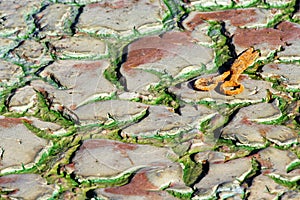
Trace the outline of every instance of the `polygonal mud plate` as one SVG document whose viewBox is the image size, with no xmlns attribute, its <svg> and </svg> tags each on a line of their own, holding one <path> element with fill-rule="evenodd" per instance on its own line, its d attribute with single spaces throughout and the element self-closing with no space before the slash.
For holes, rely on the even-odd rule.
<svg viewBox="0 0 300 200">
<path fill-rule="evenodd" d="M 139 1 L 130 0 L 128 1 L 103 1 L 96 3 L 86 5 L 83 10 L 79 18 L 78 24 L 76 25 L 77 29 L 81 32 L 85 32 L 98 35 L 99 36 L 108 36 L 119 37 L 130 36 L 134 35 L 134 32 L 137 31 L 141 33 L 150 32 L 161 29 L 162 27 L 161 18 L 161 8 L 160 1 L 156 0 L 152 1 L 145 0 Z M 126 15 L 126 18 L 122 17 Z"/>
<path fill-rule="evenodd" d="M 247 189 L 249 191 L 249 195 L 247 199 L 251 200 L 264 199 L 275 199 L 282 195 L 286 190 L 287 192 L 287 188 L 276 183 L 270 178 L 264 175 L 260 175 L 256 177 L 255 177 L 251 184 L 251 187 Z"/>
<path fill-rule="evenodd" d="M 0 193 L 0 198 L 9 199 L 50 199 L 55 191 L 53 185 L 47 185 L 46 180 L 42 179 L 40 175 L 34 174 L 16 174 L 12 175 L 8 175 L 0 177 Z M 8 194 L 4 195 L 1 194 L 1 193 L 4 192 Z"/>
<path fill-rule="evenodd" d="M 75 109 L 75 108 L 84 104 L 108 97 L 112 93 L 116 90 L 114 86 L 106 79 L 104 78 L 103 73 L 105 69 L 109 66 L 109 62 L 105 60 L 95 61 L 61 60 L 50 65 L 45 68 L 40 74 L 42 77 L 47 78 L 50 82 L 55 81 L 59 89 L 52 87 L 47 86 L 41 82 L 33 82 L 32 84 L 40 87 L 47 91 L 51 94 L 56 97 L 59 102 L 64 105 L 71 109 Z M 65 88 L 64 91 L 60 89 Z"/>
<path fill-rule="evenodd" d="M 6 53 L 8 53 L 9 50 L 14 49 L 17 45 L 18 47 L 19 42 L 16 41 L 10 38 L 2 38 L 1 36 L 0 41 L 0 55 L 1 59 Z"/>
<path fill-rule="evenodd" d="M 0 122 L 0 146 L 1 150 L 0 163 L 1 163 L 0 168 L 2 174 L 5 171 L 10 171 L 23 169 L 22 166 L 26 168 L 31 167 L 38 158 L 41 151 L 47 147 L 48 143 L 47 141 L 43 139 L 38 137 L 28 130 L 23 124 L 23 120 L 30 122 L 29 120 L 20 118 L 9 118 L 1 117 Z"/>
<path fill-rule="evenodd" d="M 28 39 L 28 40 L 21 41 L 18 47 L 14 49 L 8 54 L 8 58 L 12 60 L 11 61 L 20 65 L 28 67 L 25 69 L 29 71 L 30 71 L 35 69 L 36 67 L 43 66 L 49 63 L 53 60 L 48 51 L 48 47 L 44 44 L 41 42 L 36 41 L 32 39 Z"/>
<path fill-rule="evenodd" d="M 214 102 L 218 104 L 228 103 L 229 104 L 252 103 L 260 102 L 267 97 L 267 90 L 273 91 L 271 84 L 265 81 L 255 80 L 251 79 L 245 75 L 241 75 L 241 82 L 245 87 L 243 92 L 237 95 L 231 96 L 227 96 L 219 92 L 218 86 L 216 89 L 209 91 L 198 91 L 194 89 L 192 85 L 195 81 L 184 82 L 175 86 L 170 86 L 169 91 L 175 94 L 178 98 L 187 102 L 199 102 L 201 101 Z M 199 78 L 203 77 L 207 77 L 207 75 L 199 77 Z M 212 74 L 208 76 L 214 75 L 218 75 L 216 74 Z"/>
<path fill-rule="evenodd" d="M 288 178 L 299 176 L 300 172 L 300 169 L 295 169 L 289 172 L 288 171 L 288 166 L 292 163 L 299 160 L 296 154 L 288 150 L 282 150 L 276 149 L 272 147 L 269 147 L 257 153 L 257 160 L 261 163 L 262 169 L 263 174 L 268 174 L 272 173 L 285 176 L 286 177 L 290 177 Z"/>
<path fill-rule="evenodd" d="M 129 172 L 133 172 L 139 169 L 146 167 L 156 168 L 162 166 L 175 165 L 167 158 L 172 152 L 165 148 L 161 148 L 145 145 L 128 144 L 110 140 L 96 139 L 91 139 L 89 140 L 85 140 L 78 151 L 76 153 L 72 161 L 75 165 L 75 171 L 74 171 L 77 176 L 89 178 L 106 178 L 121 177 L 123 173 Z M 181 171 L 177 169 L 179 166 L 174 168 L 175 171 L 171 170 L 173 175 L 177 174 L 176 177 L 180 177 Z"/>
<path fill-rule="evenodd" d="M 166 188 L 173 187 L 181 185 L 182 188 L 186 188 L 190 193 L 192 190 L 184 185 L 182 181 L 181 167 L 179 167 L 177 163 L 172 165 L 164 165 L 158 166 L 151 168 L 145 168 L 137 172 L 128 184 L 124 185 L 124 186 L 108 188 L 94 190 L 98 197 L 105 197 L 111 199 L 150 199 L 162 199 L 160 200 L 167 199 L 177 199 L 169 194 L 168 192 L 161 190 Z"/>
<path fill-rule="evenodd" d="M 93 124 L 102 123 L 107 121 L 110 119 L 114 119 L 118 121 L 128 121 L 133 120 L 134 116 L 140 113 L 149 107 L 147 105 L 140 103 L 128 101 L 116 100 L 109 100 L 107 101 L 103 101 L 92 103 L 82 106 L 78 108 L 74 111 L 75 113 L 78 117 L 82 125 L 87 124 Z"/>
<path fill-rule="evenodd" d="M 211 164 L 216 164 L 220 163 L 225 162 L 228 157 L 229 154 L 226 154 L 222 152 L 212 151 L 204 151 L 197 153 L 194 157 L 195 161 L 199 163 L 208 162 Z"/>
<path fill-rule="evenodd" d="M 194 199 L 211 195 L 215 196 L 214 192 L 218 192 L 221 196 L 223 189 L 223 193 L 230 192 L 232 196 L 237 195 L 241 195 L 244 193 L 243 188 L 237 185 L 239 179 L 249 172 L 252 168 L 251 161 L 249 158 L 241 158 L 239 159 L 231 160 L 225 163 L 222 162 L 220 163 L 209 164 L 209 170 L 207 174 L 194 186 L 199 190 L 199 194 Z"/>
<path fill-rule="evenodd" d="M 107 56 L 107 48 L 106 43 L 102 40 L 91 37 L 85 34 L 76 34 L 71 37 L 56 38 L 51 41 L 52 44 L 55 48 L 56 52 L 55 52 L 57 57 L 61 59 L 89 59 L 94 60 Z"/>
<path fill-rule="evenodd" d="M 287 127 L 278 125 L 272 125 L 258 124 L 257 122 L 271 121 L 281 116 L 280 110 L 274 106 L 276 105 L 265 103 L 260 103 L 260 104 L 248 106 L 248 107 L 241 108 L 231 122 L 222 129 L 222 137 L 228 139 L 234 140 L 241 144 L 249 146 L 258 147 L 262 147 L 266 144 L 266 139 L 271 141 L 280 146 L 292 144 L 297 142 L 298 138 L 298 134 L 293 130 Z"/>
<path fill-rule="evenodd" d="M 73 102 L 73 99 L 70 99 L 70 94 L 65 91 L 57 89 L 50 85 L 40 80 L 37 81 L 33 81 L 28 85 L 22 88 L 17 89 L 8 99 L 8 110 L 23 115 L 36 117 L 45 121 L 36 122 L 39 124 L 38 127 L 42 124 L 48 126 L 55 126 L 54 124 L 50 125 L 45 122 L 46 121 L 60 124 L 59 127 L 62 126 L 65 128 L 70 127 L 69 131 L 72 127 L 73 122 L 78 123 L 78 118 L 72 111 L 72 106 L 67 104 L 70 108 L 61 104 L 66 98 L 68 102 Z M 51 127 L 50 129 L 41 127 L 42 130 L 47 130 L 48 133 L 53 133 L 54 130 L 58 134 L 62 134 L 68 130 L 62 129 L 58 130 L 57 127 L 53 129 Z M 33 121 L 40 121 L 33 117 Z"/>
<path fill-rule="evenodd" d="M 280 110 L 276 104 L 278 102 L 274 101 L 274 103 L 261 103 L 255 104 L 241 108 L 232 121 L 236 121 L 245 119 L 246 118 L 251 121 L 260 122 L 265 122 L 275 120 L 282 116 L 282 114 Z"/>
<path fill-rule="evenodd" d="M 148 136 L 146 137 L 161 135 L 161 136 L 170 135 L 175 135 L 184 132 L 189 132 L 194 131 L 199 129 L 200 122 L 209 119 L 218 113 L 204 106 L 193 106 L 187 105 L 181 108 L 181 115 L 175 114 L 177 113 L 172 112 L 163 106 L 150 106 L 148 110 L 150 114 L 144 119 L 138 123 L 130 126 L 122 130 L 121 134 L 123 137 L 130 136 Z"/>
<path fill-rule="evenodd" d="M 71 27 L 74 22 L 75 24 L 75 19 L 78 13 L 78 7 L 73 6 L 64 4 L 60 4 L 56 3 L 58 4 L 49 4 L 45 6 L 44 7 L 40 12 L 34 15 L 36 22 L 35 22 L 39 28 L 39 34 L 51 36 L 69 34 L 72 32 Z"/>
<path fill-rule="evenodd" d="M 278 52 L 278 54 L 277 54 L 280 60 L 280 61 L 289 62 L 295 62 L 300 61 L 300 56 L 298 52 L 300 51 L 300 40 L 298 39 L 295 41 L 293 41 L 293 45 L 286 46 L 283 51 Z"/>
<path fill-rule="evenodd" d="M 17 83 L 18 82 L 20 77 L 24 75 L 24 74 L 21 67 L 5 61 L 0 60 L 0 85 L 3 86 L 11 86 Z"/>
<path fill-rule="evenodd" d="M 283 146 L 288 145 L 295 144 L 299 143 L 300 139 L 299 132 L 296 131 L 285 126 L 281 126 L 271 125 L 265 127 L 266 129 L 265 133 L 266 135 L 265 137 L 270 141 L 276 144 L 276 145 Z"/>
<path fill-rule="evenodd" d="M 221 137 L 232 140 L 237 141 L 238 144 L 255 147 L 261 147 L 265 146 L 266 142 L 265 138 L 261 135 L 260 130 L 263 128 L 257 126 L 255 123 L 249 124 L 249 122 L 245 123 L 239 122 L 240 123 L 226 125 L 226 127 L 222 129 L 222 133 Z"/>
<path fill-rule="evenodd" d="M 221 11 L 203 12 L 191 12 L 188 18 L 184 20 L 185 27 L 192 29 L 198 25 L 205 23 L 206 20 L 223 21 L 226 23 L 226 29 L 229 33 L 233 34 L 237 27 L 248 27 L 246 28 L 255 27 L 261 27 L 265 26 L 279 14 L 281 14 L 281 10 L 274 9 L 270 10 L 258 8 L 247 8 L 245 9 L 234 9 Z"/>
<path fill-rule="evenodd" d="M 202 65 L 206 65 L 207 70 L 213 68 L 213 57 L 214 57 L 212 49 L 201 45 L 195 44 L 194 39 L 190 36 L 188 32 L 171 31 L 161 35 L 141 38 L 128 45 L 123 52 L 126 56 L 126 58 L 122 64 L 120 71 L 126 80 L 125 88 L 129 91 L 134 92 L 143 92 L 147 91 L 149 85 L 159 82 L 160 78 L 165 84 L 170 84 L 181 75 L 190 71 L 196 73 L 195 78 L 203 69 Z M 196 66 L 193 68 L 190 66 Z"/>
<path fill-rule="evenodd" d="M 41 2 L 39 1 L 25 0 L 23 1 L 5 1 L 1 2 L 1 6 L 0 10 L 1 16 L 0 35 L 2 36 L 19 37 L 17 38 L 23 37 L 32 32 L 35 27 L 34 24 L 33 19 L 30 15 L 37 11 L 41 6 Z"/>
<path fill-rule="evenodd" d="M 14 92 L 12 97 L 10 98 L 8 103 L 9 111 L 17 112 L 21 113 L 26 111 L 34 106 L 34 104 L 36 97 L 36 93 L 32 87 L 30 86 L 24 86 L 26 87 L 19 88 Z"/>
<path fill-rule="evenodd" d="M 283 47 L 290 46 L 289 48 L 294 48 L 298 46 L 297 42 L 300 36 L 300 25 L 291 22 L 283 21 L 276 26 L 276 28 L 248 28 L 250 29 L 244 28 L 245 29 L 238 28 L 234 33 L 233 39 L 233 43 L 235 47 L 238 54 L 251 46 L 252 46 L 256 49 L 259 49 L 262 55 L 262 56 L 266 56 L 274 50 L 278 49 L 283 46 Z M 255 41 L 261 41 L 258 43 Z"/>
<path fill-rule="evenodd" d="M 300 81 L 299 77 L 300 71 L 300 65 L 294 64 L 277 64 L 272 63 L 265 65 L 262 70 L 264 71 L 261 73 L 264 78 L 275 78 L 282 81 L 285 86 L 286 84 L 286 89 L 300 89 Z"/>
<path fill-rule="evenodd" d="M 289 61 L 299 61 L 300 59 L 299 53 L 298 53 L 300 49 L 300 40 L 299 42 L 300 36 L 300 27 L 299 23 L 297 23 L 283 22 L 278 25 L 278 29 L 285 33 L 287 35 L 284 35 L 288 45 L 285 45 L 282 51 L 281 50 L 278 54 L 280 60 L 291 62 Z"/>
<path fill-rule="evenodd" d="M 34 105 L 35 106 L 37 102 L 36 89 L 41 89 L 40 85 L 45 86 L 45 90 L 46 88 L 49 93 L 54 93 L 55 89 L 51 86 L 42 82 L 44 84 L 40 84 L 39 80 L 37 82 L 33 82 L 33 86 L 26 86 L 17 90 L 12 97 L 9 102 L 9 110 L 12 111 L 20 113 L 27 112 L 31 114 L 33 114 L 35 111 Z M 68 102 L 72 102 L 72 99 L 69 98 L 69 94 L 63 91 L 57 90 L 59 92 L 55 93 L 59 100 L 61 96 L 62 99 L 68 99 Z M 54 99 L 53 104 L 52 106 L 56 106 L 61 105 L 57 100 L 58 99 Z M 54 97 L 50 95 L 51 99 L 52 98 Z"/>
<path fill-rule="evenodd" d="M 213 43 L 212 39 L 208 36 L 208 32 L 209 30 L 210 24 L 205 21 L 201 19 L 194 19 L 194 18 L 197 14 L 197 12 L 191 12 L 188 16 L 187 18 L 182 21 L 182 25 L 187 32 L 190 32 L 190 36 L 194 39 L 194 42 L 196 42 L 201 45 L 208 46 L 212 45 Z"/>
<path fill-rule="evenodd" d="M 235 141 L 239 144 L 248 146 L 259 147 L 263 147 L 266 143 L 266 139 L 280 146 L 283 146 L 292 144 L 296 144 L 298 140 L 298 136 L 296 132 L 284 126 L 266 125 L 254 123 L 246 119 L 240 121 L 235 123 L 231 123 L 222 129 L 222 137 L 226 139 L 230 139 Z"/>
</svg>

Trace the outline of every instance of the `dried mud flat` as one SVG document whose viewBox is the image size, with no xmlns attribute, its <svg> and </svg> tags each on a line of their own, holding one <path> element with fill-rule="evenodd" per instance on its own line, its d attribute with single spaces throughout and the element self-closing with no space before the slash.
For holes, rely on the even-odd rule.
<svg viewBox="0 0 300 200">
<path fill-rule="evenodd" d="M 0 199 L 202 199 L 300 199 L 300 113 L 300 13 L 298 0 L 247 0 L 243 1 L 233 0 L 125 0 L 42 0 L 10 1 L 0 1 Z M 232 96 L 225 95 L 220 91 L 221 82 L 210 91 L 199 91 L 192 86 L 197 79 L 215 76 L 228 70 L 241 53 L 251 47 L 260 52 L 260 57 L 237 78 L 244 87 L 243 92 Z"/>
</svg>

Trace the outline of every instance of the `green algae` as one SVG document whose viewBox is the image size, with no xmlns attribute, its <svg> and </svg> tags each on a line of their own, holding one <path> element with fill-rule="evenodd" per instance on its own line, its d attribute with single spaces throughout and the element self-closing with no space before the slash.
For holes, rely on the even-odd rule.
<svg viewBox="0 0 300 200">
<path fill-rule="evenodd" d="M 279 103 L 278 102 L 279 106 L 278 106 L 282 114 L 281 115 L 279 118 L 269 121 L 261 122 L 261 124 L 265 124 L 280 125 L 284 124 L 289 118 L 288 113 L 289 100 L 283 97 L 275 95 L 272 95 L 272 100 L 277 99 Z"/>
<path fill-rule="evenodd" d="M 143 119 L 144 117 L 148 115 L 148 108 L 146 108 L 139 113 L 132 116 L 131 119 L 122 121 L 114 119 L 113 116 L 112 117 L 109 113 L 109 120 L 107 121 L 103 124 L 103 128 L 106 129 L 110 130 L 120 128 L 126 126 L 130 125 L 128 124 L 136 123 Z"/>
<path fill-rule="evenodd" d="M 215 58 L 214 62 L 216 67 L 220 67 L 233 58 L 233 56 L 229 46 L 229 41 L 227 37 L 224 32 L 223 26 L 225 25 L 221 23 L 214 21 L 209 21 L 210 26 L 207 33 L 214 43 L 213 47 L 215 51 Z"/>
<path fill-rule="evenodd" d="M 81 13 L 82 6 L 74 6 L 72 7 L 71 8 L 70 14 L 69 18 L 65 19 L 63 23 L 63 31 L 68 35 L 73 35 L 75 32 L 74 28 L 76 24 L 77 20 Z"/>
<path fill-rule="evenodd" d="M 172 108 L 177 109 L 179 106 L 179 102 L 175 95 L 169 92 L 167 88 L 164 85 L 158 84 L 154 86 L 150 86 L 148 90 L 150 93 L 154 95 L 154 99 L 149 101 L 141 101 L 144 103 L 152 105 L 159 105 L 157 104 L 165 105 Z"/>
<path fill-rule="evenodd" d="M 83 179 L 79 181 L 82 186 L 90 187 L 103 188 L 110 187 L 121 186 L 126 184 L 130 182 L 130 181 L 137 171 L 136 170 L 132 172 L 129 172 L 121 173 L 119 176 L 107 178 L 99 178 Z"/>
<path fill-rule="evenodd" d="M 0 91 L 0 113 L 5 115 L 5 114 L 9 113 L 8 115 L 12 116 L 15 115 L 20 116 L 20 113 L 17 113 L 15 114 L 9 111 L 8 106 L 10 105 L 8 105 L 11 98 L 15 93 L 17 89 L 25 86 L 26 84 L 26 82 L 22 80 L 21 82 L 12 86 L 8 87 L 4 87 L 2 91 Z M 22 113 L 21 116 L 23 115 Z"/>
<path fill-rule="evenodd" d="M 0 113 L 2 114 L 8 112 L 7 99 L 15 89 L 16 88 L 10 88 L 12 89 L 8 89 L 0 92 Z"/>
<path fill-rule="evenodd" d="M 186 72 L 181 72 L 187 69 L 186 68 L 184 69 L 178 74 L 170 80 L 171 82 L 171 84 L 169 85 L 175 86 L 177 84 L 188 81 L 192 79 L 201 75 L 203 75 L 206 70 L 206 66 L 203 64 L 199 64 L 199 66 L 197 66 L 197 68 L 194 66 L 192 66 L 193 68 Z M 189 68 L 188 66 L 187 68 Z"/>
<path fill-rule="evenodd" d="M 177 198 L 181 200 L 190 200 L 192 198 L 193 192 L 185 192 L 185 193 L 178 191 L 169 189 L 165 190 L 170 194 Z"/>
<path fill-rule="evenodd" d="M 240 177 L 237 178 L 237 181 L 238 179 L 240 185 L 241 185 L 246 182 L 252 182 L 252 181 L 256 176 L 260 174 L 261 166 L 259 162 L 253 157 L 252 159 L 251 157 L 251 169 L 245 173 L 245 174 Z"/>
<path fill-rule="evenodd" d="M 210 127 L 211 123 L 210 125 L 211 119 L 206 119 L 208 120 L 204 120 L 204 121 L 200 123 L 200 131 L 201 131 L 205 134 L 210 128 L 211 130 L 211 125 Z"/>
<path fill-rule="evenodd" d="M 39 169 L 43 171 L 45 175 L 44 176 L 48 183 L 55 184 L 59 187 L 59 190 L 54 193 L 52 199 L 56 199 L 60 197 L 65 192 L 72 190 L 76 188 L 80 187 L 80 183 L 75 179 L 72 171 L 68 171 L 65 166 L 71 164 L 71 160 L 74 155 L 76 151 L 80 146 L 81 137 L 76 137 L 72 139 L 62 139 L 61 141 L 57 141 L 52 150 L 53 151 L 46 152 L 50 155 L 45 155 L 44 159 L 40 161 L 42 163 Z M 60 154 L 60 152 L 64 152 L 64 155 Z"/>
<path fill-rule="evenodd" d="M 199 163 L 197 163 L 192 159 L 193 155 L 187 155 L 180 158 L 178 162 L 182 163 L 184 165 L 183 172 L 183 180 L 187 186 L 192 186 L 199 181 L 199 177 L 201 177 L 201 173 L 203 172 L 203 164 Z"/>
<path fill-rule="evenodd" d="M 300 176 L 298 176 L 291 178 L 287 178 L 283 176 L 276 174 L 269 174 L 267 175 L 277 183 L 284 186 L 290 188 L 288 189 L 296 190 L 300 191 Z"/>
<path fill-rule="evenodd" d="M 61 82 L 57 79 L 53 73 L 49 73 L 49 75 L 45 77 L 40 78 L 43 80 L 43 81 L 48 83 L 55 88 L 61 90 L 66 90 L 67 88 L 61 84 Z M 39 71 L 38 69 L 35 73 L 34 71 L 34 74 L 38 74 L 38 70 Z"/>
<path fill-rule="evenodd" d="M 184 142 L 184 141 L 180 139 L 184 131 L 183 131 L 176 134 L 168 135 L 169 134 L 161 135 L 157 134 L 149 136 L 131 136 L 127 138 L 123 138 L 123 136 L 121 142 L 126 142 L 139 144 L 143 144 L 152 145 L 158 147 L 163 147 L 167 146 L 172 147 L 179 143 Z M 188 132 L 187 130 L 186 132 Z"/>
<path fill-rule="evenodd" d="M 63 137 L 66 137 L 72 135 L 77 131 L 77 127 L 73 126 L 68 127 L 68 128 L 64 134 L 56 135 L 49 131 L 43 130 L 38 128 L 30 123 L 26 121 L 23 121 L 23 123 L 26 127 L 29 130 L 37 135 L 37 136 L 47 140 L 52 139 Z"/>
<path fill-rule="evenodd" d="M 294 161 L 289 164 L 286 168 L 287 173 L 288 173 L 296 169 L 300 169 L 300 160 L 298 159 Z"/>
<path fill-rule="evenodd" d="M 57 170 L 53 168 L 53 167 L 58 164 L 56 162 L 60 159 L 59 156 L 60 154 L 73 146 L 76 141 L 76 140 L 73 141 L 67 138 L 64 138 L 56 140 L 42 151 L 40 157 L 38 157 L 38 159 L 32 166 L 28 167 L 27 167 L 23 164 L 21 164 L 21 168 L 19 169 L 11 170 L 7 172 L 1 174 L 1 176 L 12 174 L 20 174 L 37 173 L 41 174 L 46 173 L 50 173 L 47 171 L 51 170 L 53 174 L 57 174 Z"/>
<path fill-rule="evenodd" d="M 111 66 L 106 69 L 105 69 L 104 73 L 104 77 L 115 85 L 119 88 L 123 88 L 120 83 L 119 80 L 119 78 L 117 74 L 119 73 L 116 72 L 117 66 L 117 61 L 115 61 Z"/>
<path fill-rule="evenodd" d="M 88 104 L 102 101 L 115 100 L 117 99 L 117 92 L 114 92 L 110 93 L 104 93 L 98 94 L 93 97 L 86 100 L 78 105 L 77 108 L 79 108 L 80 107 Z"/>
<path fill-rule="evenodd" d="M 264 147 L 255 147 L 244 145 L 237 145 L 235 141 L 229 139 L 225 139 L 221 137 L 220 137 L 216 143 L 214 147 L 214 151 L 217 151 L 227 153 L 237 153 L 235 157 L 234 157 L 231 159 L 237 158 L 244 157 L 251 154 L 252 153 L 269 146 L 269 142 L 268 144 L 267 141 Z"/>
<path fill-rule="evenodd" d="M 53 60 L 50 53 L 51 51 L 50 46 L 46 44 L 48 43 L 42 41 L 38 38 L 32 38 L 34 39 L 29 39 L 15 40 L 19 43 L 15 47 L 10 49 L 8 52 L 3 55 L 3 58 L 9 62 L 10 62 L 21 67 L 24 73 L 24 75 L 28 75 L 32 74 L 32 72 L 40 68 L 42 68 L 50 64 Z M 39 43 L 39 45 L 43 48 L 42 52 L 40 56 L 41 57 L 38 62 L 38 64 L 36 60 L 29 61 L 30 58 L 26 57 L 24 51 L 20 56 L 18 53 L 14 52 L 17 48 L 21 47 L 26 41 L 30 41 Z"/>
<path fill-rule="evenodd" d="M 164 4 L 166 5 L 168 9 L 162 21 L 165 27 L 172 28 L 174 28 L 175 25 L 179 25 L 180 27 L 180 24 L 183 18 L 187 15 L 189 11 L 188 10 L 180 1 L 181 0 L 163 0 Z"/>
<path fill-rule="evenodd" d="M 121 85 L 120 80 L 122 76 L 119 71 L 124 58 L 123 50 L 125 45 L 119 44 L 108 43 L 109 55 L 111 56 L 110 60 L 110 64 L 108 68 L 106 68 L 103 74 L 106 79 L 115 85 L 116 85 L 116 87 L 120 89 L 124 89 L 125 88 Z"/>
<path fill-rule="evenodd" d="M 120 135 L 120 131 L 125 127 L 129 126 L 138 122 L 145 118 L 149 113 L 148 108 L 147 108 L 136 114 L 131 116 L 130 119 L 123 120 L 115 119 L 112 115 L 108 113 L 108 118 L 105 122 L 99 123 L 90 124 L 78 126 L 78 134 L 83 133 L 93 132 L 91 131 L 93 130 L 97 130 L 97 132 L 100 132 L 104 130 L 108 131 L 108 133 L 94 136 L 96 138 L 101 138 L 115 140 L 122 142 L 138 143 L 137 142 L 137 138 L 132 137 L 128 138 L 124 138 Z M 90 134 L 86 134 L 86 136 L 82 136 L 86 139 L 90 138 L 91 136 Z"/>
<path fill-rule="evenodd" d="M 55 141 L 51 147 L 46 151 L 43 153 L 40 159 L 36 164 L 36 167 L 39 172 L 46 172 L 49 176 L 49 172 L 54 174 L 54 170 L 57 173 L 54 166 L 55 166 L 59 163 L 56 162 L 60 160 L 59 155 L 64 151 L 66 151 L 71 148 L 72 150 L 75 145 L 76 148 L 78 144 L 75 143 L 77 142 L 75 139 L 75 142 L 73 141 L 69 138 L 62 138 L 60 139 Z"/>
<path fill-rule="evenodd" d="M 66 128 L 70 126 L 74 125 L 74 119 L 72 119 L 68 116 L 64 116 L 62 113 L 51 109 L 50 106 L 51 106 L 49 102 L 47 100 L 47 94 L 37 91 L 36 90 L 37 98 L 37 110 L 35 111 L 34 116 L 43 120 L 43 121 L 52 122 L 56 123 Z"/>
</svg>

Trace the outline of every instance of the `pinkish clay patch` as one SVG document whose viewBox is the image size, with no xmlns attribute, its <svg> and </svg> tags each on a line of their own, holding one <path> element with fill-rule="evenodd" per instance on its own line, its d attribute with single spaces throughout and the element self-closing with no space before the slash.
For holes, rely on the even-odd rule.
<svg viewBox="0 0 300 200">
<path fill-rule="evenodd" d="M 27 119 L 23 118 L 2 118 L 4 119 L 0 119 L 0 127 L 9 128 L 10 128 L 16 125 L 21 124 L 24 122 L 26 122 L 30 123 L 32 122 Z"/>
<path fill-rule="evenodd" d="M 180 46 L 185 45 L 193 45 L 192 39 L 187 32 L 170 32 L 165 34 L 161 37 L 159 36 L 155 36 L 142 38 L 135 42 L 131 44 L 128 49 L 129 50 L 126 62 L 122 65 L 125 70 L 144 64 L 148 63 L 152 63 L 160 60 L 165 57 L 173 55 Z"/>
<path fill-rule="evenodd" d="M 247 8 L 245 9 L 239 9 L 219 11 L 207 12 L 192 12 L 190 13 L 188 18 L 186 18 L 183 22 L 183 26 L 188 30 L 193 30 L 199 25 L 203 23 L 208 20 L 221 21 L 225 21 L 226 23 L 226 28 L 230 29 L 234 27 L 249 26 L 254 26 L 258 24 L 262 25 L 263 24 L 267 24 L 269 20 L 274 18 L 274 16 L 281 12 L 277 9 L 265 10 L 267 9 L 251 8 Z"/>
<path fill-rule="evenodd" d="M 146 49 L 143 49 L 131 50 L 128 55 L 127 60 L 123 65 L 123 66 L 125 70 L 128 69 L 133 68 L 146 63 L 151 63 L 159 60 L 166 55 L 167 55 L 166 51 L 165 51 L 161 49 L 150 48 Z"/>
<path fill-rule="evenodd" d="M 158 188 L 151 183 L 149 182 L 147 177 L 146 172 L 141 172 L 137 174 L 136 174 L 129 184 L 125 185 L 120 187 L 110 188 L 105 189 L 105 192 L 117 194 L 128 195 L 150 195 L 150 193 L 154 193 L 150 191 L 152 190 L 156 190 L 160 189 Z"/>
<path fill-rule="evenodd" d="M 84 63 L 74 64 L 73 67 L 74 69 L 89 70 L 93 70 L 101 67 L 102 66 L 104 65 L 100 62 L 93 62 L 91 63 Z"/>
<path fill-rule="evenodd" d="M 132 6 L 132 3 L 135 1 L 126 1 L 120 0 L 122 1 L 115 1 L 111 2 L 107 1 L 95 3 L 89 4 L 86 6 L 89 8 L 94 8 L 99 7 L 115 9 L 119 9 L 124 8 L 130 6 Z"/>
<path fill-rule="evenodd" d="M 104 140 L 89 140 L 89 141 L 84 143 L 82 147 L 84 149 L 95 149 L 103 147 L 112 146 L 113 146 L 115 150 L 134 150 L 138 148 L 137 145 L 130 144 L 117 142 Z"/>
<path fill-rule="evenodd" d="M 201 23 L 202 20 L 215 20 L 220 21 L 229 20 L 233 26 L 240 26 L 253 22 L 255 22 L 257 17 L 256 14 L 256 9 L 240 9 L 236 10 L 230 10 L 214 12 L 202 12 L 195 15 L 188 25 L 191 28 L 198 23 Z"/>
<path fill-rule="evenodd" d="M 248 48 L 250 46 L 254 46 L 262 50 L 262 55 L 264 51 L 274 50 L 282 46 L 292 45 L 294 41 L 300 38 L 300 26 L 296 24 L 289 22 L 282 22 L 275 28 L 259 28 L 243 29 L 239 28 L 235 31 L 233 39 L 234 44 L 240 49 Z"/>
</svg>

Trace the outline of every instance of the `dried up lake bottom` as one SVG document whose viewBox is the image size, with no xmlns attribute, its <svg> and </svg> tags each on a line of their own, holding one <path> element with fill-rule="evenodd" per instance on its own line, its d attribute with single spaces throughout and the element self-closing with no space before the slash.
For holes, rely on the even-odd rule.
<svg viewBox="0 0 300 200">
<path fill-rule="evenodd" d="M 111 1 L 103 0 L 27 0 L 22 2 L 6 1 L 0 2 L 0 181 L 0 199 L 146 199 L 195 199 L 300 199 L 300 137 L 300 20 L 299 1 L 293 0 L 198 1 L 192 0 L 115 0 Z M 241 54 L 251 47 L 260 54 L 252 61 L 242 58 Z M 216 84 L 209 91 L 201 91 L 193 86 L 198 79 L 205 80 L 203 84 Z M 226 96 L 222 90 L 222 83 L 231 81 L 230 90 L 236 90 L 243 86 L 241 92 Z M 220 75 L 225 77 L 217 82 L 211 80 Z"/>
</svg>

